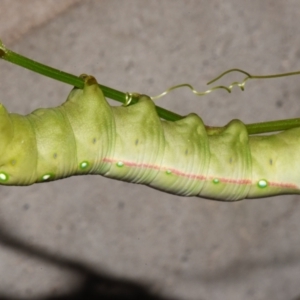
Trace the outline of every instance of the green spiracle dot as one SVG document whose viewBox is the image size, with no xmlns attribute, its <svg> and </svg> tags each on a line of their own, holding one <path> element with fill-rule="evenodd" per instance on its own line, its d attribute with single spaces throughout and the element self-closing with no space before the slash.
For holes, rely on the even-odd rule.
<svg viewBox="0 0 300 300">
<path fill-rule="evenodd" d="M 42 180 L 45 181 L 46 181 L 50 179 L 52 179 L 50 178 L 54 176 L 51 174 L 46 174 L 42 176 Z"/>
<path fill-rule="evenodd" d="M 262 179 L 260 180 L 259 180 L 257 184 L 259 188 L 265 188 L 269 185 L 268 184 L 267 180 L 263 179 Z"/>
<path fill-rule="evenodd" d="M 172 171 L 171 170 L 167 170 L 166 173 L 168 175 L 172 174 Z"/>
<path fill-rule="evenodd" d="M 214 184 L 216 184 L 220 183 L 220 180 L 218 178 L 214 178 L 213 181 Z"/>
<path fill-rule="evenodd" d="M 0 172 L 0 180 L 1 182 L 5 182 L 8 181 L 9 177 L 6 173 L 2 172 Z"/>
<path fill-rule="evenodd" d="M 120 161 L 119 162 L 118 161 L 116 165 L 119 167 L 123 167 L 124 165 L 124 163 Z"/>
<path fill-rule="evenodd" d="M 86 161 L 84 161 L 80 163 L 80 169 L 86 169 L 89 165 L 90 164 Z"/>
</svg>

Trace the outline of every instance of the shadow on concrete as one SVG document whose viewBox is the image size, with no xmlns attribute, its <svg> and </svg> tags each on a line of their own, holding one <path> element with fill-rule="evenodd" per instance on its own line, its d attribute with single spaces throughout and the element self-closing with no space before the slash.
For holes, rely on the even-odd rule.
<svg viewBox="0 0 300 300">
<path fill-rule="evenodd" d="M 86 266 L 84 263 L 64 257 L 52 254 L 35 246 L 26 243 L 0 228 L 0 242 L 3 246 L 26 255 L 65 269 L 71 271 L 80 276 L 80 283 L 76 285 L 72 291 L 66 294 L 51 296 L 47 296 L 39 298 L 34 297 L 34 299 L 43 300 L 77 300 L 81 299 L 94 300 L 98 299 L 105 300 L 113 300 L 111 299 L 121 300 L 180 300 L 177 298 L 168 298 L 160 296 L 150 291 L 150 288 L 145 285 L 127 279 L 114 277 L 98 271 Z M 284 265 L 293 264 L 300 259 L 298 253 L 287 257 L 267 260 L 261 261 L 238 261 L 226 267 L 222 270 L 218 270 L 217 274 L 194 274 L 202 283 L 209 284 L 222 280 L 222 282 L 231 281 L 243 277 L 254 269 L 272 265 L 278 268 Z M 21 300 L 24 298 L 19 298 L 7 296 L 8 293 L 4 293 L 0 291 L 0 300 Z M 300 296 L 296 296 L 293 300 L 300 300 Z"/>
<path fill-rule="evenodd" d="M 38 299 L 43 300 L 77 300 L 82 299 L 93 300 L 97 299 L 106 300 L 116 299 L 117 300 L 170 300 L 172 299 L 162 297 L 151 292 L 150 289 L 143 285 L 126 279 L 119 278 L 115 278 L 92 269 L 79 262 L 67 258 L 61 257 L 48 253 L 33 246 L 29 245 L 13 236 L 1 229 L 0 230 L 0 244 L 19 252 L 66 269 L 78 274 L 82 277 L 81 283 L 76 286 L 71 293 L 57 296 L 47 296 Z M 0 300 L 20 300 L 23 298 L 18 298 L 6 296 L 0 292 Z M 176 300 L 173 297 L 172 300 Z"/>
</svg>

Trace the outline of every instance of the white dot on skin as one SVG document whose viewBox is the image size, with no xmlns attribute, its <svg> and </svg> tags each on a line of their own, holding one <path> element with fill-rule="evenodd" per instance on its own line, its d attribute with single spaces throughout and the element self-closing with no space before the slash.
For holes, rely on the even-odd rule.
<svg viewBox="0 0 300 300">
<path fill-rule="evenodd" d="M 262 188 L 268 187 L 267 186 L 268 184 L 266 180 L 262 179 L 258 181 L 258 186 Z"/>
<path fill-rule="evenodd" d="M 6 180 L 7 178 L 6 174 L 2 173 L 0 173 L 0 180 Z"/>
<path fill-rule="evenodd" d="M 117 166 L 120 167 L 124 166 L 124 163 L 120 161 L 118 163 L 117 161 Z"/>
<path fill-rule="evenodd" d="M 86 168 L 88 164 L 87 162 L 82 162 L 81 164 L 81 168 Z"/>
<path fill-rule="evenodd" d="M 44 181 L 45 180 L 46 180 L 50 178 L 52 176 L 48 174 L 47 174 L 42 177 Z"/>
</svg>

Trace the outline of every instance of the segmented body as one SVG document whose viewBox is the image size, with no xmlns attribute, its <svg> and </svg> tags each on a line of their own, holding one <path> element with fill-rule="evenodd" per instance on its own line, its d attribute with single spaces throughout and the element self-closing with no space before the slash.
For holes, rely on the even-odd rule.
<svg viewBox="0 0 300 300">
<path fill-rule="evenodd" d="M 97 174 L 116 179 L 147 185 L 166 192 L 186 196 L 199 196 L 213 199 L 232 201 L 247 198 L 254 198 L 282 194 L 299 193 L 300 179 L 300 127 L 270 136 L 249 137 L 244 124 L 238 120 L 234 120 L 224 127 L 223 131 L 216 134 L 208 134 L 202 121 L 197 115 L 191 114 L 181 120 L 174 122 L 161 120 L 157 115 L 153 101 L 148 96 L 141 96 L 138 103 L 125 107 L 110 107 L 93 77 L 86 75 L 84 90 L 73 89 L 65 103 L 57 108 L 39 109 L 26 116 L 8 113 L 4 106 L 0 106 L 0 183 L 7 185 L 28 185 L 38 182 L 45 182 L 74 175 Z"/>
</svg>

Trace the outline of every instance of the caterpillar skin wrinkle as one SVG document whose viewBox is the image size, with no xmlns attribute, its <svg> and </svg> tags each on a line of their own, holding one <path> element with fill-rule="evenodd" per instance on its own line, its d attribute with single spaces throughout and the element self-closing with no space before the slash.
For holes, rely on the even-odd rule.
<svg viewBox="0 0 300 300">
<path fill-rule="evenodd" d="M 225 126 L 221 132 L 212 134 L 207 132 L 201 118 L 195 114 L 191 114 L 181 120 L 172 122 L 161 120 L 157 114 L 153 101 L 147 96 L 140 96 L 138 103 L 128 106 L 111 107 L 107 102 L 94 77 L 83 75 L 85 83 L 83 90 L 74 88 L 69 95 L 66 102 L 55 108 L 39 109 L 26 116 L 7 112 L 4 106 L 0 104 L 0 183 L 4 185 L 30 185 L 34 183 L 51 181 L 75 175 L 94 174 L 129 182 L 143 184 L 165 192 L 183 196 L 197 196 L 216 200 L 233 201 L 249 198 L 256 198 L 282 194 L 300 194 L 300 128 L 290 129 L 280 133 L 267 136 L 249 136 L 245 126 L 240 120 L 234 120 Z"/>
</svg>

